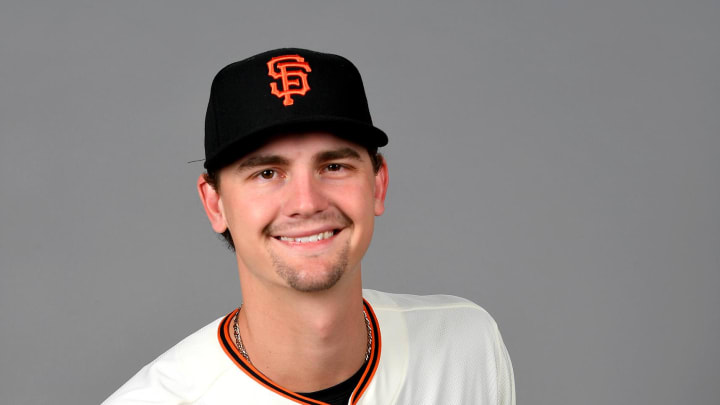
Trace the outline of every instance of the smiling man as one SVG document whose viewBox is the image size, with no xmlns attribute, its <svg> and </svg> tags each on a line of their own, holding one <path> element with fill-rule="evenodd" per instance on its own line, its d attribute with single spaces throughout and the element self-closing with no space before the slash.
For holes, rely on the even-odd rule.
<svg viewBox="0 0 720 405">
<path fill-rule="evenodd" d="M 213 230 L 223 236 L 236 255 L 243 301 L 241 306 L 190 336 L 145 367 L 104 403 L 113 404 L 515 404 L 514 381 L 511 363 L 495 322 L 482 308 L 466 300 L 450 296 L 418 296 L 391 294 L 362 289 L 361 262 L 372 238 L 375 217 L 383 214 L 388 181 L 388 167 L 377 149 L 387 143 L 387 135 L 372 124 L 360 75 L 351 62 L 339 56 L 300 49 L 278 49 L 229 65 L 218 73 L 213 82 L 206 120 L 205 146 L 207 171 L 197 181 L 198 191 Z"/>
</svg>

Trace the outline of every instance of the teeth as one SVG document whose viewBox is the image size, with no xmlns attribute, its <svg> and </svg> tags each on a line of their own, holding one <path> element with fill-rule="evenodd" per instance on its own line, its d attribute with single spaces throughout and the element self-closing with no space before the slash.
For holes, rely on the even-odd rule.
<svg viewBox="0 0 720 405">
<path fill-rule="evenodd" d="M 278 238 L 282 241 L 300 243 L 316 242 L 320 240 L 327 239 L 334 235 L 334 231 L 329 231 L 303 237 L 294 238 L 282 236 Z"/>
</svg>

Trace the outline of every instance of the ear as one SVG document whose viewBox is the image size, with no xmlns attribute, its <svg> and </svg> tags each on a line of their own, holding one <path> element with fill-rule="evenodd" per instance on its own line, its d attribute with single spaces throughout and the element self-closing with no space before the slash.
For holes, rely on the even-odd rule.
<svg viewBox="0 0 720 405">
<path fill-rule="evenodd" d="M 384 213 L 385 207 L 385 201 L 388 185 L 389 184 L 388 169 L 385 159 L 383 158 L 382 165 L 378 171 L 375 175 L 375 188 L 374 195 L 375 205 L 374 210 L 376 216 L 380 216 Z"/>
<path fill-rule="evenodd" d="M 206 181 L 204 173 L 198 177 L 197 183 L 197 189 L 201 200 L 208 218 L 214 231 L 217 233 L 223 233 L 227 228 L 227 221 L 226 223 L 222 202 L 219 193 Z"/>
</svg>

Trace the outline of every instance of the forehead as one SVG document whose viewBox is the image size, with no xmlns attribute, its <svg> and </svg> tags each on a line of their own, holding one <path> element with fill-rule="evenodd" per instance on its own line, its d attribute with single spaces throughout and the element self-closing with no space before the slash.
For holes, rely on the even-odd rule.
<svg viewBox="0 0 720 405">
<path fill-rule="evenodd" d="M 300 133 L 289 133 L 276 135 L 272 137 L 264 144 L 240 158 L 237 162 L 240 162 L 254 156 L 269 155 L 278 155 L 289 159 L 301 157 L 307 155 L 311 156 L 322 152 L 346 148 L 350 148 L 356 150 L 360 156 L 367 156 L 365 147 L 334 135 L 328 132 L 304 132 Z"/>
</svg>

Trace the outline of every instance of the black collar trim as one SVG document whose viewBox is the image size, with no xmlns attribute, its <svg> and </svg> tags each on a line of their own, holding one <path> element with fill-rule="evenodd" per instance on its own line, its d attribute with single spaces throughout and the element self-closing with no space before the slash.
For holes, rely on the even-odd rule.
<svg viewBox="0 0 720 405">
<path fill-rule="evenodd" d="M 233 362 L 237 366 L 250 377 L 258 383 L 264 386 L 277 394 L 301 404 L 327 405 L 325 402 L 317 401 L 289 390 L 275 383 L 266 377 L 244 358 L 239 351 L 234 343 L 229 331 L 230 324 L 238 310 L 237 308 L 223 318 L 218 328 L 218 339 L 221 347 L 226 354 Z M 381 338 L 378 321 L 372 308 L 366 300 L 362 301 L 371 326 L 373 338 L 371 355 L 365 366 L 362 377 L 353 391 L 350 404 L 354 405 L 357 403 L 371 381 L 378 367 L 381 351 Z"/>
</svg>

